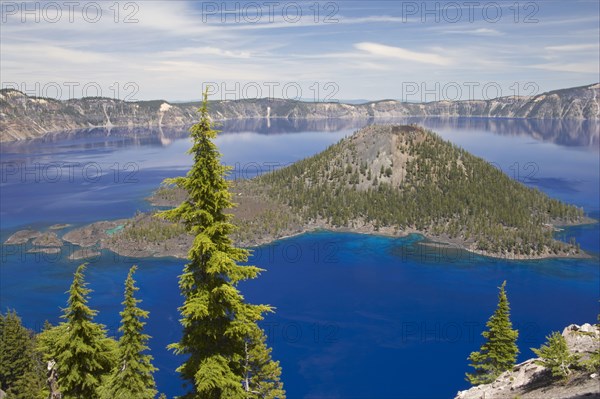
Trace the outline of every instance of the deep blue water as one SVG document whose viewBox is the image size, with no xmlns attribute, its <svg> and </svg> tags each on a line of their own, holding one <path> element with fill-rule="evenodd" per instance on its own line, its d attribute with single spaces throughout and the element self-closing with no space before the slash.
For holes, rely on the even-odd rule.
<svg viewBox="0 0 600 399">
<path fill-rule="evenodd" d="M 252 262 L 268 270 L 257 280 L 243 283 L 242 290 L 249 301 L 269 303 L 278 309 L 263 321 L 277 360 L 281 361 L 288 398 L 367 398 L 448 397 L 467 386 L 463 375 L 468 370 L 466 357 L 481 344 L 480 334 L 497 301 L 497 287 L 506 279 L 513 321 L 520 330 L 521 361 L 533 355 L 529 348 L 541 345 L 544 336 L 571 323 L 593 322 L 599 311 L 600 275 L 598 259 L 600 231 L 597 224 L 566 229 L 558 234 L 564 240 L 574 237 L 596 257 L 586 260 L 511 261 L 490 259 L 463 253 L 456 255 L 423 248 L 417 235 L 399 239 L 352 234 L 318 232 L 287 239 L 256 249 Z M 101 130 L 63 134 L 24 143 L 1 144 L 0 210 L 2 243 L 15 230 L 29 226 L 39 228 L 65 222 L 78 225 L 98 220 L 126 217 L 150 207 L 144 200 L 163 178 L 185 173 L 191 161 L 184 153 L 189 146 L 185 131 L 139 131 L 114 130 L 109 134 Z M 461 119 L 418 120 L 457 144 L 495 164 L 511 176 L 563 200 L 581 206 L 594 217 L 599 218 L 599 176 L 598 125 L 576 122 Z M 143 306 L 152 313 L 148 326 L 160 390 L 172 396 L 182 392 L 181 383 L 174 370 L 182 360 L 164 348 L 179 337 L 177 306 L 181 303 L 176 280 L 184 262 L 171 259 L 126 259 L 106 251 L 90 263 L 86 277 L 94 291 L 89 304 L 100 311 L 98 318 L 113 334 L 117 331 L 123 282 L 130 264 L 140 264 L 137 276 Z M 232 178 L 245 178 L 318 152 L 368 122 L 362 121 L 238 121 L 225 124 L 218 141 L 225 162 L 235 168 Z M 2 246 L 0 273 L 0 309 L 15 308 L 28 326 L 37 330 L 46 319 L 57 323 L 74 270 L 79 263 L 66 260 L 71 248 L 59 255 L 26 254 L 27 248 Z"/>
</svg>

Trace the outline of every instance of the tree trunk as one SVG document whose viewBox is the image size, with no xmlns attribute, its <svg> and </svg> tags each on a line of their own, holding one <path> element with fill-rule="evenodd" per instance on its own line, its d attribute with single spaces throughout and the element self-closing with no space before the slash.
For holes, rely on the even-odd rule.
<svg viewBox="0 0 600 399">
<path fill-rule="evenodd" d="M 57 379 L 58 379 L 55 360 L 49 361 L 47 366 L 48 370 L 48 375 L 47 382 L 50 392 L 49 399 L 62 399 L 62 394 L 59 392 Z"/>
</svg>

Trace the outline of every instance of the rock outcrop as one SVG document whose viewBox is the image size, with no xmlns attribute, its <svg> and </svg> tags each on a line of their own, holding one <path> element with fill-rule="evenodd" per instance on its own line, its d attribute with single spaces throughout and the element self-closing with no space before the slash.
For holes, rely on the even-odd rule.
<svg viewBox="0 0 600 399">
<path fill-rule="evenodd" d="M 28 243 L 32 239 L 39 237 L 42 233 L 38 231 L 34 230 L 27 229 L 25 230 L 21 230 L 11 235 L 4 243 L 6 245 L 22 245 Z"/>
<path fill-rule="evenodd" d="M 34 246 L 43 247 L 62 247 L 63 243 L 54 232 L 47 232 L 35 238 L 32 242 Z"/>
<path fill-rule="evenodd" d="M 549 399 L 586 398 L 600 398 L 600 376 L 596 373 L 583 370 L 574 371 L 567 382 L 559 381 L 551 375 L 550 371 L 541 365 L 536 364 L 537 358 L 533 358 L 517 365 L 511 370 L 500 375 L 493 383 L 476 386 L 468 390 L 458 392 L 456 399 L 511 399 L 515 398 L 528 399 L 534 399 L 545 398 Z M 562 333 L 571 352 L 579 354 L 582 358 L 586 358 L 592 352 L 597 351 L 600 344 L 600 328 L 587 324 L 580 326 L 574 324 L 565 328 Z"/>
<path fill-rule="evenodd" d="M 382 118 L 443 116 L 448 117 L 473 117 L 599 120 L 598 96 L 600 89 L 600 83 L 586 86 L 553 91 L 530 97 L 504 97 L 488 100 L 440 101 L 425 103 L 409 103 L 392 100 L 379 101 L 356 105 L 339 103 L 311 103 L 291 100 L 265 99 L 226 101 L 214 101 L 209 105 L 213 119 L 221 120 L 254 118 L 261 119 L 271 118 L 302 119 L 349 118 Z M 192 125 L 197 119 L 196 111 L 200 103 L 169 103 L 164 100 L 130 102 L 107 98 L 93 97 L 61 101 L 55 99 L 31 97 L 14 89 L 2 89 L 0 93 L 0 141 L 9 141 L 40 137 L 50 132 L 101 127 L 165 127 Z"/>
</svg>

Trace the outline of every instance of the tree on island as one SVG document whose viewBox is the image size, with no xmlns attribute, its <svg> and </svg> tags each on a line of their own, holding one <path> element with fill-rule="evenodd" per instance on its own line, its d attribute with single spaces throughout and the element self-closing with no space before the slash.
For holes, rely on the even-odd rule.
<svg viewBox="0 0 600 399">
<path fill-rule="evenodd" d="M 151 364 L 152 356 L 144 353 L 148 348 L 147 343 L 150 337 L 142 332 L 145 324 L 142 320 L 148 318 L 148 312 L 141 309 L 136 305 L 142 301 L 135 298 L 135 292 L 139 290 L 135 285 L 134 275 L 138 266 L 132 266 L 126 279 L 123 305 L 124 309 L 121 313 L 121 324 L 119 331 L 123 334 L 118 343 L 118 362 L 101 390 L 100 398 L 105 399 L 153 399 L 157 392 L 153 374 L 157 369 Z"/>
<path fill-rule="evenodd" d="M 102 384 L 104 379 L 116 364 L 117 346 L 116 342 L 106 336 L 106 330 L 104 326 L 93 322 L 93 318 L 98 312 L 87 307 L 88 295 L 91 291 L 88 287 L 84 279 L 85 263 L 78 267 L 69 291 L 68 305 L 62 317 L 66 321 L 43 332 L 40 336 L 42 346 L 49 358 L 55 360 L 58 377 L 58 385 L 63 399 L 99 399 L 98 389 Z"/>
<path fill-rule="evenodd" d="M 514 366 L 519 352 L 516 342 L 518 335 L 518 331 L 513 329 L 510 319 L 510 308 L 505 290 L 506 282 L 505 280 L 499 289 L 498 301 L 498 305 L 495 311 L 486 324 L 488 330 L 483 332 L 482 335 L 486 340 L 478 352 L 472 352 L 468 358 L 471 363 L 470 366 L 476 370 L 472 373 L 466 373 L 467 380 L 473 385 L 485 384 L 493 382 L 501 373 L 510 369 Z"/>
<path fill-rule="evenodd" d="M 275 397 L 256 392 L 256 386 L 265 386 L 247 373 L 247 363 L 254 361 L 249 358 L 248 347 L 255 347 L 253 352 L 265 357 L 261 363 L 261 370 L 253 370 L 254 377 L 261 375 L 261 371 L 268 367 L 278 370 L 268 374 L 273 383 L 272 391 L 276 391 L 279 398 L 286 397 L 279 379 L 280 366 L 271 359 L 264 340 L 257 335 L 258 323 L 263 317 L 263 313 L 272 311 L 271 306 L 248 304 L 237 288 L 239 282 L 257 277 L 262 270 L 256 267 L 238 264 L 248 261 L 249 251 L 234 246 L 230 237 L 235 227 L 231 222 L 232 215 L 225 213 L 226 209 L 233 207 L 228 183 L 225 178 L 230 169 L 219 162 L 221 155 L 213 141 L 218 132 L 212 129 L 208 111 L 207 93 L 204 93 L 203 103 L 199 111 L 201 120 L 190 129 L 193 145 L 189 152 L 194 158 L 194 164 L 186 176 L 166 180 L 165 183 L 177 186 L 187 192 L 187 198 L 176 208 L 158 213 L 164 219 L 184 224 L 187 232 L 195 237 L 188 254 L 188 261 L 178 282 L 185 302 L 179 309 L 182 317 L 183 334 L 180 342 L 168 346 L 178 354 L 186 355 L 187 359 L 178 369 L 184 379 L 192 383 L 192 389 L 185 398 L 221 399 Z"/>
</svg>

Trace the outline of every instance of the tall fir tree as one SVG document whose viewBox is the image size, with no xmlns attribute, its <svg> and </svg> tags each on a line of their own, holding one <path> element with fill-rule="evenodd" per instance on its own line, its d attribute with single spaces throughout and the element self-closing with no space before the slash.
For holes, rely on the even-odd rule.
<svg viewBox="0 0 600 399">
<path fill-rule="evenodd" d="M 176 185 L 187 193 L 187 199 L 176 208 L 162 212 L 160 216 L 170 221 L 182 223 L 188 232 L 195 237 L 188 254 L 189 262 L 185 265 L 179 284 L 185 302 L 180 308 L 183 331 L 182 340 L 169 346 L 175 353 L 186 355 L 187 359 L 178 370 L 184 379 L 193 385 L 187 397 L 207 399 L 235 399 L 249 397 L 243 386 L 246 342 L 254 336 L 258 321 L 262 319 L 262 314 L 273 310 L 270 306 L 249 304 L 244 299 L 237 287 L 240 281 L 256 278 L 262 270 L 256 267 L 238 264 L 247 261 L 249 252 L 233 245 L 230 235 L 234 229 L 231 220 L 232 216 L 224 211 L 233 206 L 226 176 L 230 169 L 219 162 L 221 155 L 213 141 L 218 132 L 212 128 L 209 116 L 207 94 L 204 92 L 204 102 L 199 110 L 200 120 L 190 129 L 193 145 L 189 152 L 194 156 L 194 164 L 186 176 L 167 180 L 166 184 Z"/>
<path fill-rule="evenodd" d="M 53 328 L 64 333 L 60 335 L 54 333 L 58 338 L 56 343 L 52 345 L 52 358 L 56 360 L 56 365 L 58 376 L 58 385 L 64 399 L 98 399 L 98 391 L 103 379 L 116 363 L 116 342 L 112 339 L 106 337 L 106 331 L 104 326 L 93 322 L 93 318 L 98 313 L 87 306 L 88 294 L 92 291 L 87 288 L 84 278 L 85 264 L 81 264 L 75 272 L 73 282 L 69 291 L 68 305 L 62 317 L 66 321 Z"/>
<path fill-rule="evenodd" d="M 119 331 L 123 334 L 119 341 L 119 356 L 117 364 L 101 390 L 101 399 L 151 399 L 155 397 L 157 392 L 153 374 L 156 369 L 152 364 L 152 356 L 144 353 L 149 349 L 147 343 L 150 337 L 142 332 L 145 324 L 142 320 L 148 318 L 148 312 L 141 309 L 137 305 L 142 301 L 135 298 L 135 292 L 139 290 L 135 285 L 134 275 L 138 266 L 132 266 L 126 279 L 123 305 L 124 309 L 121 313 L 121 324 Z"/>
<path fill-rule="evenodd" d="M 503 372 L 512 368 L 516 361 L 519 351 L 516 343 L 518 336 L 518 331 L 513 329 L 510 319 L 510 308 L 505 289 L 506 285 L 505 280 L 499 289 L 498 302 L 497 308 L 486 324 L 488 330 L 481 333 L 486 340 L 483 344 L 478 352 L 472 352 L 468 359 L 472 363 L 469 365 L 476 370 L 472 373 L 466 373 L 467 379 L 473 385 L 489 383 L 493 381 Z"/>
</svg>

